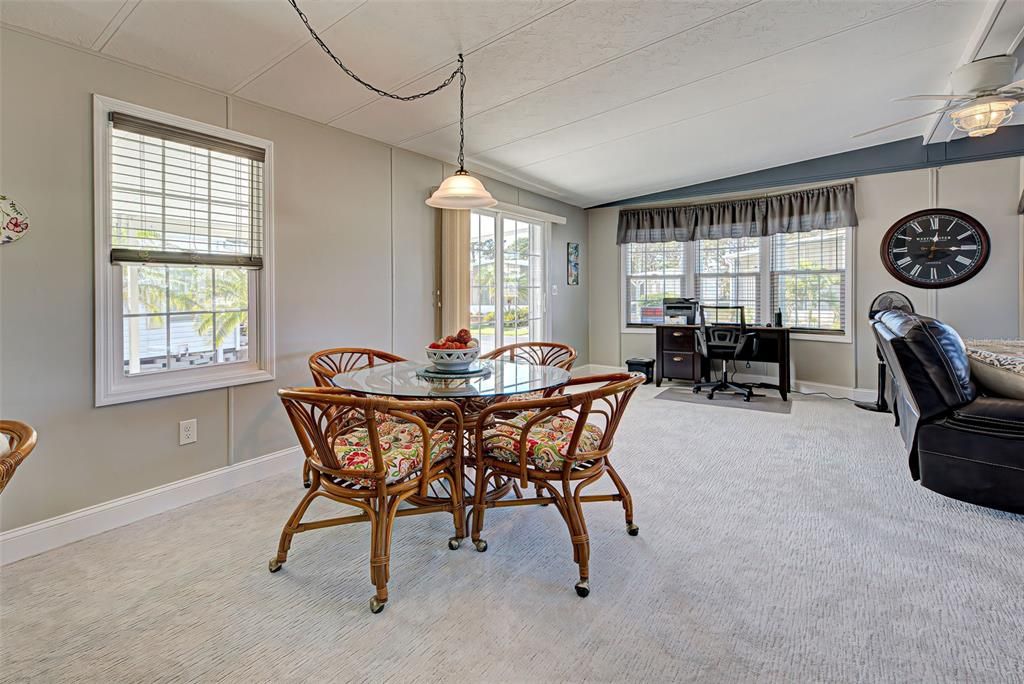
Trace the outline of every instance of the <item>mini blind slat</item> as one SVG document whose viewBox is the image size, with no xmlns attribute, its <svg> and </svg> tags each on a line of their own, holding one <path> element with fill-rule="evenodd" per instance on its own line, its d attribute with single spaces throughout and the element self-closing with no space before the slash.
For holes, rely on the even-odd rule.
<svg viewBox="0 0 1024 684">
<path fill-rule="evenodd" d="M 111 258 L 112 262 L 242 266 L 246 268 L 261 268 L 263 247 L 263 150 L 133 117 L 114 113 L 111 117 Z"/>
</svg>

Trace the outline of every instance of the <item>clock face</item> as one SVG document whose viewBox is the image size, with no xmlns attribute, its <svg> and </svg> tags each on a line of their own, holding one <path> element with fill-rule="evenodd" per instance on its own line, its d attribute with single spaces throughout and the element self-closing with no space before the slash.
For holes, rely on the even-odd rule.
<svg viewBox="0 0 1024 684">
<path fill-rule="evenodd" d="M 882 241 L 881 250 L 882 261 L 892 276 L 905 283 L 922 288 L 936 288 L 947 287 L 964 282 L 979 272 L 987 260 L 989 252 L 989 238 L 983 226 L 971 216 L 954 210 L 931 209 L 908 215 L 895 223 L 888 231 Z"/>
</svg>

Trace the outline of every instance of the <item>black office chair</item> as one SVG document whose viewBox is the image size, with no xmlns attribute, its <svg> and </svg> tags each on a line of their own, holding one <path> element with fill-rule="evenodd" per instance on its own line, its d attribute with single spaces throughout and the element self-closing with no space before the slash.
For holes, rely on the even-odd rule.
<svg viewBox="0 0 1024 684">
<path fill-rule="evenodd" d="M 714 359 L 720 359 L 722 363 L 722 375 L 720 380 L 698 383 L 693 386 L 693 393 L 699 393 L 704 389 L 709 389 L 708 398 L 712 400 L 716 392 L 731 392 L 742 395 L 748 403 L 754 395 L 752 385 L 729 381 L 728 361 L 750 360 L 756 356 L 759 344 L 758 332 L 746 330 L 744 306 L 703 306 L 699 308 L 700 324 L 696 332 L 697 345 L 699 353 L 710 362 Z M 716 313 L 716 323 L 709 323 L 705 310 L 738 310 L 739 323 L 720 324 Z"/>
</svg>

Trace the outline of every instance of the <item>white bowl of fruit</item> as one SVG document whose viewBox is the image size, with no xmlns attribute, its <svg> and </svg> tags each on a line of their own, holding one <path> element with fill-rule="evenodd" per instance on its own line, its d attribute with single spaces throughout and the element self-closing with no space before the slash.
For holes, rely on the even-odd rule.
<svg viewBox="0 0 1024 684">
<path fill-rule="evenodd" d="M 438 370 L 455 372 L 460 371 L 466 371 L 478 359 L 480 350 L 478 341 L 472 337 L 468 330 L 462 329 L 454 336 L 450 335 L 431 343 L 425 350 L 428 360 L 432 362 Z"/>
</svg>

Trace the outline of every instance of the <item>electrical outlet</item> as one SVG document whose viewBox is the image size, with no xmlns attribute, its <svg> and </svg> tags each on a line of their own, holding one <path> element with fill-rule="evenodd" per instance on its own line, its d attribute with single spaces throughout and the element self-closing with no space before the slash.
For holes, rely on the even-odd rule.
<svg viewBox="0 0 1024 684">
<path fill-rule="evenodd" d="M 193 418 L 179 422 L 179 445 L 184 445 L 197 442 L 197 419 Z"/>
</svg>

